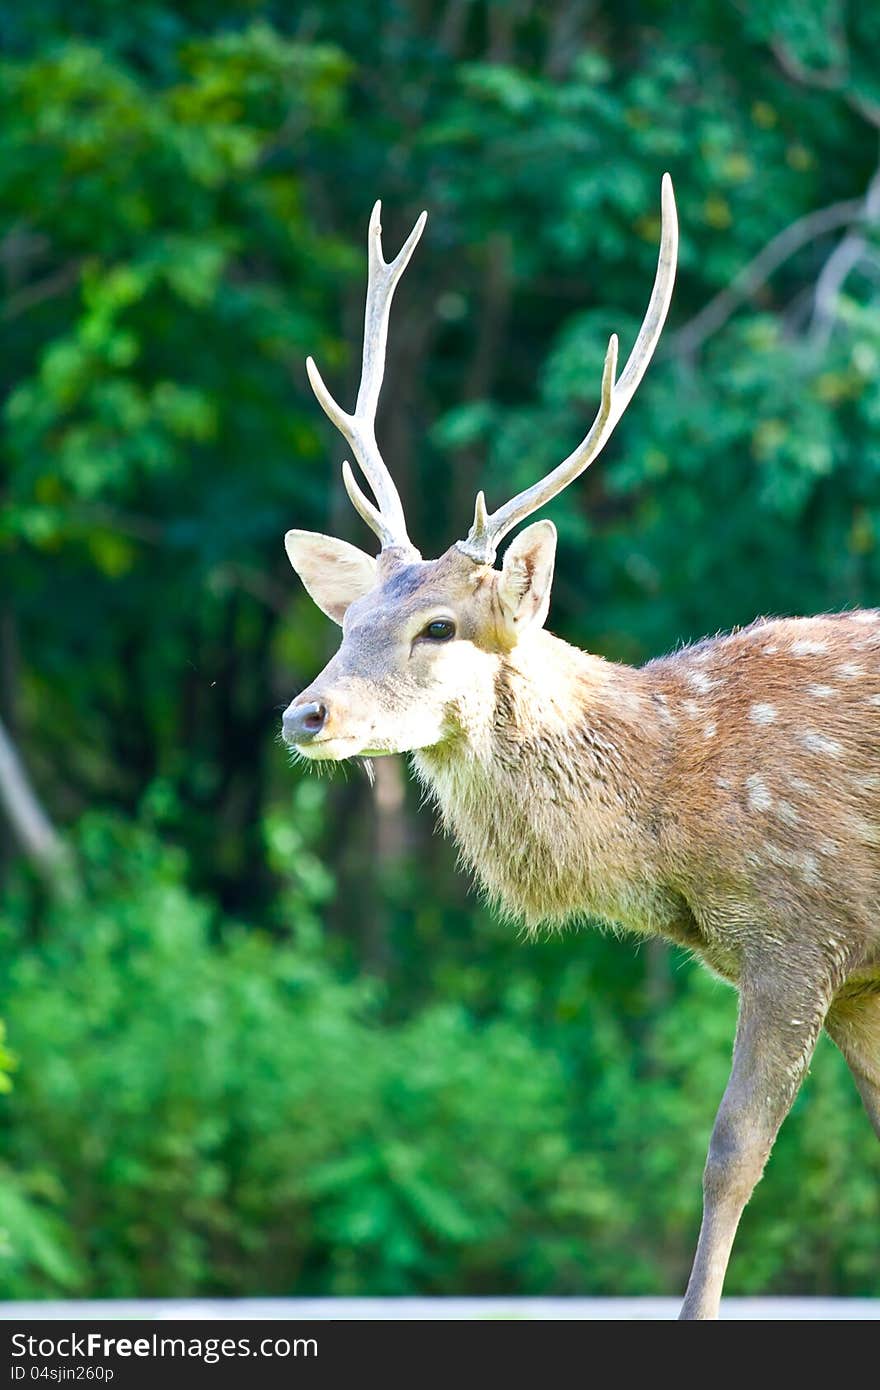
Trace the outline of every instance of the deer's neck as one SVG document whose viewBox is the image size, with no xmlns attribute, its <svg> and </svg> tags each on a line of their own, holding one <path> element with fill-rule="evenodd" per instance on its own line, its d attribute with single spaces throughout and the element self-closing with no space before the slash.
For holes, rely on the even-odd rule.
<svg viewBox="0 0 880 1390">
<path fill-rule="evenodd" d="M 639 930 L 662 931 L 671 908 L 658 884 L 657 812 L 665 733 L 662 717 L 643 673 L 592 657 L 543 632 L 496 660 L 490 690 L 470 692 L 459 713 L 460 733 L 446 743 L 413 755 L 416 771 L 433 795 L 443 819 L 488 895 L 508 913 L 529 925 L 590 915 Z"/>
</svg>

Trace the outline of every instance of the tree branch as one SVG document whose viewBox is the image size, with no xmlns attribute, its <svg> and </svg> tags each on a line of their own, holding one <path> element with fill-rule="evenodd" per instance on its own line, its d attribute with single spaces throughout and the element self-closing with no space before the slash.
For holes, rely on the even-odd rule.
<svg viewBox="0 0 880 1390">
<path fill-rule="evenodd" d="M 821 71 L 808 68 L 778 39 L 770 39 L 769 45 L 774 56 L 785 74 L 800 84 L 839 94 L 851 108 L 870 124 L 880 128 L 880 105 L 845 89 L 844 85 L 851 75 L 848 51 L 844 60 Z M 840 41 L 845 44 L 845 38 L 839 34 Z"/>
<path fill-rule="evenodd" d="M 775 236 L 737 275 L 732 283 L 710 300 L 698 314 L 681 328 L 672 340 L 673 350 L 685 356 L 694 354 L 710 336 L 718 330 L 744 301 L 754 294 L 786 260 L 803 247 L 834 230 L 850 224 L 864 216 L 865 199 L 854 199 L 840 202 L 804 215 Z"/>
<path fill-rule="evenodd" d="M 819 351 L 824 350 L 830 338 L 837 315 L 839 296 L 850 273 L 868 252 L 868 241 L 861 230 L 852 229 L 837 246 L 826 262 L 816 282 L 813 300 L 813 311 L 809 331 L 810 342 Z M 870 223 L 880 219 L 880 163 L 867 188 L 862 207 L 862 222 Z"/>
<path fill-rule="evenodd" d="M 76 284 L 82 264 L 82 259 L 75 259 L 68 262 L 57 271 L 41 280 L 25 286 L 8 297 L 0 315 L 4 321 L 11 321 L 37 304 L 64 293 Z"/>
<path fill-rule="evenodd" d="M 771 38 L 767 41 L 774 56 L 786 75 L 801 84 L 831 91 L 842 92 L 842 85 L 849 77 L 849 66 L 848 53 L 845 60 L 830 65 L 823 70 L 809 68 L 794 54 L 789 50 L 780 38 Z"/>
</svg>

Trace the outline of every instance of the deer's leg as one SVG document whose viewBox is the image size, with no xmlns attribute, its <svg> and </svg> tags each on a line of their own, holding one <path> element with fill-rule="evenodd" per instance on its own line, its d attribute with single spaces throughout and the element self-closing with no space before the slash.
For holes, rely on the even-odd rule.
<svg viewBox="0 0 880 1390">
<path fill-rule="evenodd" d="M 876 1133 L 880 1138 L 880 991 L 836 1000 L 829 1010 L 825 1025 L 827 1031 L 846 1059 Z"/>
<path fill-rule="evenodd" d="M 802 979 L 796 983 L 780 969 L 763 962 L 763 969 L 744 972 L 732 1070 L 713 1128 L 703 1180 L 703 1217 L 696 1255 L 680 1317 L 687 1320 L 717 1319 L 724 1276 L 740 1217 L 761 1174 L 779 1128 L 792 1103 L 807 1068 L 828 1006 L 829 992 Z"/>
</svg>

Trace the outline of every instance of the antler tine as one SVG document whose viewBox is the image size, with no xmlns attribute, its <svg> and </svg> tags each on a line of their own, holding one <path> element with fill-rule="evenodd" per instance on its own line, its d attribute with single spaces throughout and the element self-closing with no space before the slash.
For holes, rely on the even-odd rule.
<svg viewBox="0 0 880 1390">
<path fill-rule="evenodd" d="M 348 495 L 358 512 L 379 537 L 383 548 L 414 549 L 408 537 L 402 503 L 392 478 L 381 456 L 375 437 L 375 420 L 384 373 L 390 308 L 394 292 L 425 226 L 427 212 L 422 213 L 395 259 L 387 264 L 383 258 L 381 235 L 381 202 L 377 200 L 371 214 L 368 235 L 368 284 L 365 310 L 361 381 L 353 415 L 344 411 L 329 392 L 313 359 L 307 358 L 306 367 L 311 386 L 324 412 L 349 443 L 378 504 L 378 510 L 359 487 L 347 462 L 343 466 L 343 477 Z"/>
<path fill-rule="evenodd" d="M 671 179 L 668 173 L 663 176 L 661 191 L 662 226 L 657 271 L 649 304 L 634 346 L 620 377 L 616 380 L 617 336 L 611 335 L 603 369 L 600 406 L 590 430 L 579 446 L 564 461 L 537 483 L 517 495 L 490 515 L 486 513 L 484 495 L 478 495 L 473 525 L 466 540 L 457 542 L 457 547 L 476 562 L 492 564 L 499 541 L 518 523 L 547 503 L 583 472 L 598 456 L 627 407 L 647 368 L 658 342 L 667 314 L 674 284 L 678 241 L 678 223 Z"/>
<path fill-rule="evenodd" d="M 357 484 L 349 460 L 344 460 L 342 466 L 343 481 L 348 496 L 356 511 L 381 540 L 383 549 L 399 543 L 385 521 L 381 513 L 366 496 Z"/>
</svg>

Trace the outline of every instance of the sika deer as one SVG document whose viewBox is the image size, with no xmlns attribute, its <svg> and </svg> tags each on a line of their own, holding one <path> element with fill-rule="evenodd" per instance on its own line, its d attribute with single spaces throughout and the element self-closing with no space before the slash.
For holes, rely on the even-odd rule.
<svg viewBox="0 0 880 1390">
<path fill-rule="evenodd" d="M 286 535 L 287 554 L 315 602 L 344 629 L 338 654 L 284 713 L 284 736 L 298 755 L 313 760 L 407 752 L 476 876 L 501 909 L 530 925 L 589 917 L 683 944 L 741 991 L 732 1071 L 713 1129 L 705 1171 L 703 1224 L 681 1317 L 714 1319 L 736 1227 L 807 1067 L 823 1024 L 844 1055 L 880 1134 L 880 612 L 763 621 L 632 670 L 575 649 L 544 631 L 554 563 L 555 528 L 544 519 L 520 532 L 495 570 L 495 548 L 510 530 L 575 479 L 595 459 L 633 395 L 663 328 L 673 284 L 678 229 L 671 184 L 665 176 L 659 269 L 646 316 L 624 371 L 616 378 L 616 338 L 608 346 L 597 418 L 582 445 L 546 478 L 489 515 L 480 493 L 470 534 L 435 561 L 423 561 L 407 536 L 401 501 L 376 445 L 374 429 L 392 295 L 424 226 L 424 213 L 393 263 L 382 260 L 378 203 L 371 219 L 362 382 L 353 416 L 338 408 L 310 358 L 308 374 L 321 406 L 348 440 L 376 499 L 374 506 L 343 464 L 346 489 L 356 509 L 382 541 L 378 560 L 337 539 L 295 530 Z"/>
</svg>

